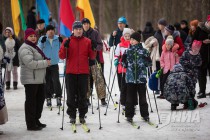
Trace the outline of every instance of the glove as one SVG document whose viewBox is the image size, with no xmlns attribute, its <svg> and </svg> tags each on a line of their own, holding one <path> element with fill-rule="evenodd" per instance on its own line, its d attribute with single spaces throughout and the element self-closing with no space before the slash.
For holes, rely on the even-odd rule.
<svg viewBox="0 0 210 140">
<path fill-rule="evenodd" d="M 60 43 L 64 42 L 63 41 L 62 37 L 60 35 L 58 38 Z"/>
<path fill-rule="evenodd" d="M 65 48 L 69 48 L 70 38 L 69 38 L 65 41 L 64 46 Z"/>
<path fill-rule="evenodd" d="M 41 43 L 42 43 L 46 42 L 46 38 L 48 37 L 44 36 L 41 41 Z"/>
<path fill-rule="evenodd" d="M 119 60 L 117 59 L 114 60 L 114 65 L 117 67 L 119 64 Z"/>
<path fill-rule="evenodd" d="M 96 41 L 91 39 L 92 50 L 96 50 L 97 44 L 97 42 Z"/>
<path fill-rule="evenodd" d="M 5 63 L 10 63 L 10 58 L 5 56 L 4 55 L 3 62 L 3 63 L 7 64 Z"/>
<path fill-rule="evenodd" d="M 161 75 L 163 71 L 163 69 L 159 69 L 161 70 L 158 70 L 156 76 L 155 74 L 156 78 L 160 78 Z"/>
</svg>

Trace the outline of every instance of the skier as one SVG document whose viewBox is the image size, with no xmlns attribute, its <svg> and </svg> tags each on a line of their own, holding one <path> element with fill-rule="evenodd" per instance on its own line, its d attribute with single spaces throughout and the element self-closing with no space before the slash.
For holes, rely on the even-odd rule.
<svg viewBox="0 0 210 140">
<path fill-rule="evenodd" d="M 146 68 L 151 66 L 152 64 L 151 59 L 149 53 L 146 49 L 145 50 L 140 42 L 141 38 L 141 36 L 138 32 L 134 32 L 131 36 L 130 44 L 131 44 L 130 48 L 127 49 L 123 56 L 123 63 L 125 68 L 126 66 L 126 76 L 127 90 L 127 94 L 125 108 L 125 116 L 127 117 L 127 121 L 132 122 L 133 122 L 134 111 L 134 107 L 137 95 L 136 95 L 138 92 L 139 98 L 140 113 L 143 118 L 145 121 L 149 121 L 149 117 L 148 106 L 146 99 L 146 82 L 147 72 Z"/>
<path fill-rule="evenodd" d="M 67 100 L 67 107 L 68 105 L 67 114 L 69 115 L 70 119 L 70 123 L 75 124 L 76 122 L 76 110 L 78 106 L 80 123 L 85 123 L 85 115 L 88 111 L 87 98 L 88 78 L 89 74 L 89 65 L 88 60 L 95 60 L 95 52 L 92 50 L 91 45 L 91 40 L 83 36 L 83 27 L 81 22 L 76 20 L 73 24 L 73 35 L 69 38 L 64 40 L 59 51 L 59 55 L 60 59 L 66 59 L 67 63 L 66 64 L 66 78 Z M 74 101 L 78 100 L 78 104 Z"/>
</svg>

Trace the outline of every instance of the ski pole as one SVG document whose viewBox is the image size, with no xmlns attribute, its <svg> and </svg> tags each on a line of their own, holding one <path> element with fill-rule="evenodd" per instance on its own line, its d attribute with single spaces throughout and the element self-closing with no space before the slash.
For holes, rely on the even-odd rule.
<svg viewBox="0 0 210 140">
<path fill-rule="evenodd" d="M 92 114 L 94 114 L 93 109 L 93 99 L 92 95 L 93 89 L 91 87 L 91 102 L 92 110 Z"/>
<path fill-rule="evenodd" d="M 117 69 L 116 72 L 115 72 L 112 84 L 111 91 L 112 92 L 113 87 L 115 79 L 117 73 Z M 111 97 L 111 96 L 110 94 L 108 101 L 107 108 L 106 106 L 106 111 L 104 115 L 107 115 L 107 111 Z"/>
<path fill-rule="evenodd" d="M 146 84 L 146 90 L 148 97 L 149 103 L 151 110 L 151 114 L 153 112 L 150 99 L 147 86 Z"/>
</svg>

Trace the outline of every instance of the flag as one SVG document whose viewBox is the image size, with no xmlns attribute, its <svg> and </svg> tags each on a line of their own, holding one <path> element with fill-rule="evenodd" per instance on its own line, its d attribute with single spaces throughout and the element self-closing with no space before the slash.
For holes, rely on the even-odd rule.
<svg viewBox="0 0 210 140">
<path fill-rule="evenodd" d="M 22 0 L 18 0 L 20 10 L 20 14 L 22 26 L 22 29 L 25 31 L 27 27 L 26 24 L 26 22 L 24 16 L 22 5 L 21 2 L 22 4 Z"/>
<path fill-rule="evenodd" d="M 77 6 L 77 8 L 80 12 L 80 19 L 82 20 L 84 18 L 88 18 L 89 19 L 91 23 L 91 27 L 94 28 L 95 24 L 94 16 L 93 15 L 90 4 L 89 0 L 77 0 L 76 8 Z"/>
<path fill-rule="evenodd" d="M 12 18 L 14 29 L 15 34 L 17 37 L 20 31 L 20 27 L 19 20 L 20 10 L 18 5 L 19 5 L 17 0 L 11 0 L 11 6 Z"/>
<path fill-rule="evenodd" d="M 50 12 L 47 5 L 45 0 L 36 0 L 37 9 L 39 13 L 40 18 L 45 20 L 45 25 L 48 25 L 49 24 L 49 20 Z"/>
<path fill-rule="evenodd" d="M 70 37 L 73 23 L 75 19 L 73 13 L 70 2 L 69 0 L 61 0 L 60 3 L 60 13 L 59 11 L 60 15 L 59 13 L 60 19 L 60 34 L 61 34 L 67 37 Z"/>
</svg>

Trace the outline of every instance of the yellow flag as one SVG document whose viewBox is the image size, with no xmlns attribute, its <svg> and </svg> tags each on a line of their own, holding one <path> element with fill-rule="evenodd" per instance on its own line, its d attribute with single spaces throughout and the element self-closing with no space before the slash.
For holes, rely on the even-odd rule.
<svg viewBox="0 0 210 140">
<path fill-rule="evenodd" d="M 91 23 L 91 27 L 94 28 L 95 24 L 94 16 L 93 15 L 90 4 L 89 0 L 77 0 L 77 6 L 76 6 L 79 11 L 80 9 L 80 19 L 87 18 L 89 19 Z"/>
<path fill-rule="evenodd" d="M 12 18 L 14 29 L 15 34 L 17 37 L 20 31 L 20 27 L 19 20 L 20 10 L 18 2 L 18 0 L 11 0 L 11 4 Z"/>
</svg>

